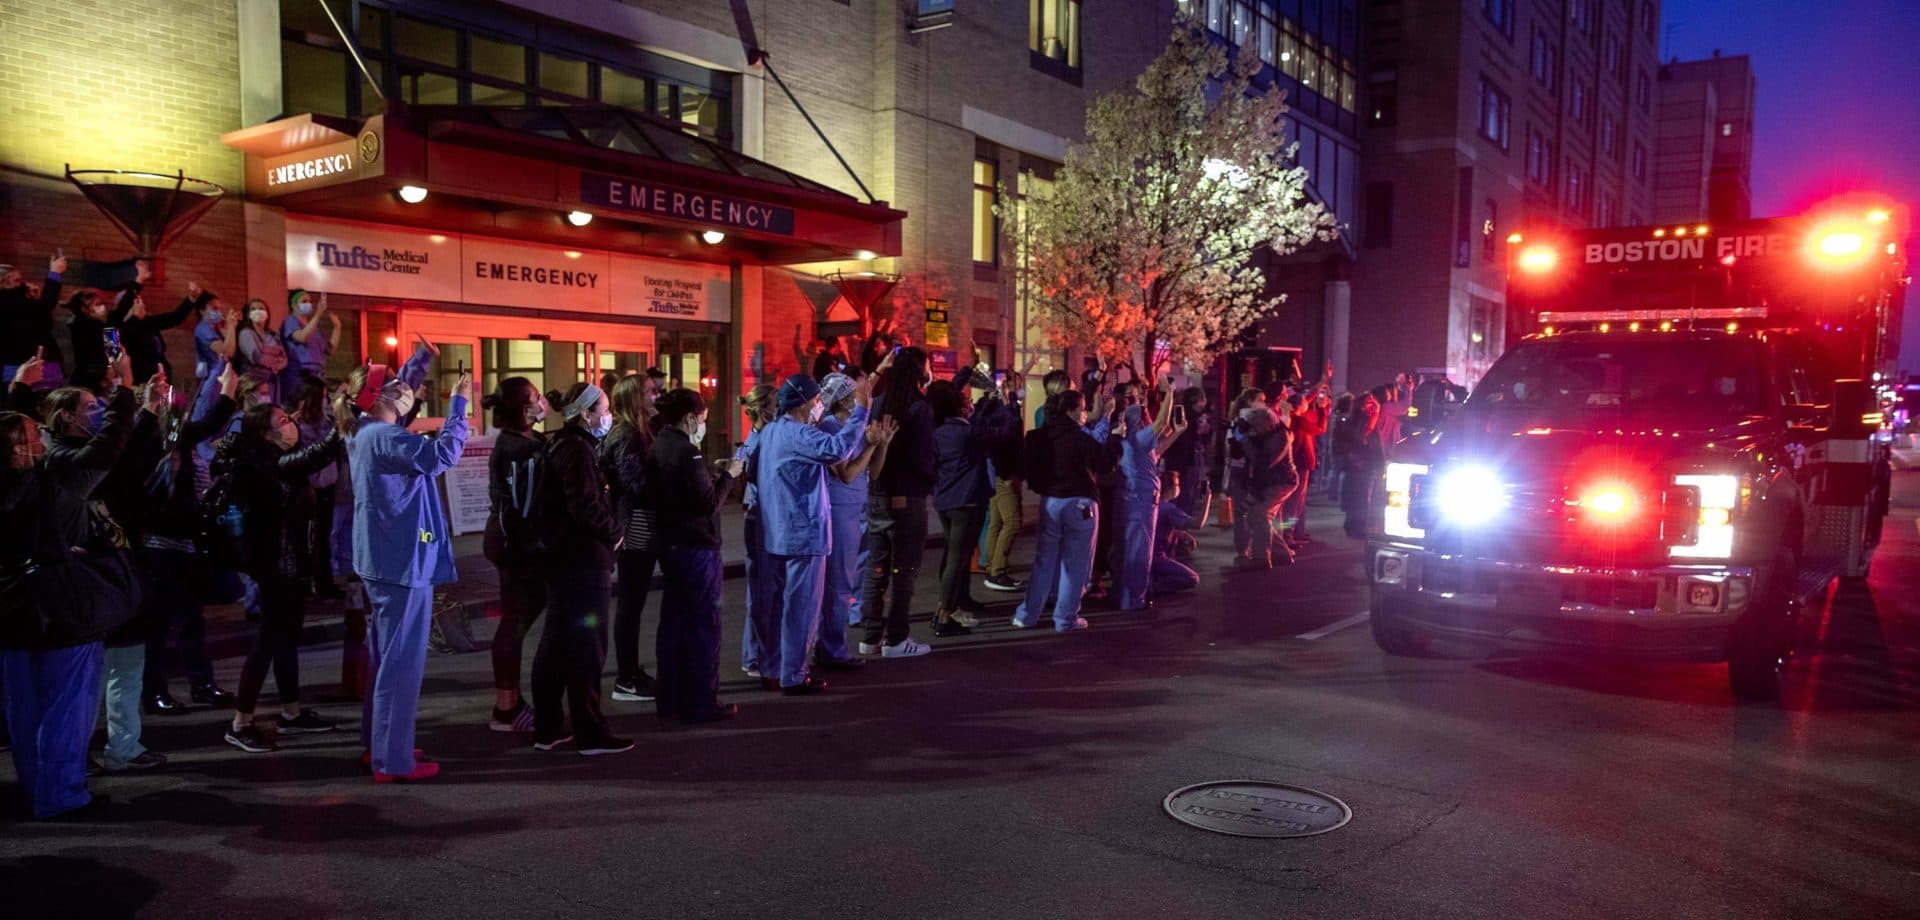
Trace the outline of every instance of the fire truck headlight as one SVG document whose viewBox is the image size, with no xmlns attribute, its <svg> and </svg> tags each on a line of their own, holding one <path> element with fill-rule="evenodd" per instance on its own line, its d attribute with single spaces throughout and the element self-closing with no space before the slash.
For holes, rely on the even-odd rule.
<svg viewBox="0 0 1920 920">
<path fill-rule="evenodd" d="M 1692 543 L 1669 546 L 1669 555 L 1673 558 L 1724 559 L 1732 556 L 1735 531 L 1734 522 L 1740 495 L 1739 477 L 1728 474 L 1685 474 L 1674 477 L 1675 486 L 1695 489 L 1699 497 L 1696 536 Z"/>
<path fill-rule="evenodd" d="M 1550 245 L 1534 245 L 1521 250 L 1517 260 L 1518 265 L 1523 271 L 1534 274 L 1541 274 L 1553 270 L 1558 262 L 1558 254 Z"/>
<path fill-rule="evenodd" d="M 1411 522 L 1412 489 L 1414 476 L 1424 476 L 1428 471 L 1427 465 L 1396 462 L 1391 462 L 1387 465 L 1385 478 L 1387 504 L 1384 521 L 1384 531 L 1388 537 L 1417 540 L 1424 536 L 1424 529 L 1413 526 Z"/>
<path fill-rule="evenodd" d="M 1463 526 L 1478 526 L 1495 518 L 1506 508 L 1508 498 L 1501 481 L 1491 469 L 1475 466 L 1465 466 L 1450 471 L 1441 476 L 1435 490 L 1435 506 L 1449 522 Z"/>
</svg>

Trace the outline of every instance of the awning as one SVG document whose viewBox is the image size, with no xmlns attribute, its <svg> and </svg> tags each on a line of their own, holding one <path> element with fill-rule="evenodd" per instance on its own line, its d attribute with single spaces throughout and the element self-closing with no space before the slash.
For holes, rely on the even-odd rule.
<svg viewBox="0 0 1920 920">
<path fill-rule="evenodd" d="M 248 195 L 301 213 L 706 261 L 787 264 L 899 255 L 903 212 L 852 196 L 681 130 L 674 122 L 613 107 L 396 106 L 363 122 L 301 114 L 223 135 L 223 143 L 246 154 Z M 425 201 L 408 205 L 395 193 L 404 185 L 427 189 Z M 595 216 L 586 227 L 574 227 L 565 216 L 575 210 Z M 717 245 L 703 241 L 710 230 L 726 235 Z"/>
</svg>

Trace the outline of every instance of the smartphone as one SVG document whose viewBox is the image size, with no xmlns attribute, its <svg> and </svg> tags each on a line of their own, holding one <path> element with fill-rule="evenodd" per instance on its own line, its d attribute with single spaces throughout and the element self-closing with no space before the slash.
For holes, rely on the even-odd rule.
<svg viewBox="0 0 1920 920">
<path fill-rule="evenodd" d="M 1172 408 L 1171 421 L 1176 426 L 1185 424 L 1186 420 L 1186 416 L 1185 407 L 1177 404 Z"/>
<path fill-rule="evenodd" d="M 1005 371 L 998 371 L 993 374 L 993 381 L 996 386 L 1004 385 L 1007 376 Z"/>
<path fill-rule="evenodd" d="M 737 444 L 732 459 L 739 461 L 744 461 L 746 457 L 746 444 L 743 442 Z"/>
<path fill-rule="evenodd" d="M 107 362 L 111 364 L 119 359 L 123 352 L 120 334 L 118 328 L 109 328 L 103 334 L 103 344 Z"/>
</svg>

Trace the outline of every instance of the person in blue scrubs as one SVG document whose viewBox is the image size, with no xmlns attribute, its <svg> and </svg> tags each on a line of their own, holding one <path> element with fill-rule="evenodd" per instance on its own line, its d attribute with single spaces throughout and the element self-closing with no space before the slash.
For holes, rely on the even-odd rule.
<svg viewBox="0 0 1920 920">
<path fill-rule="evenodd" d="M 328 316 L 326 299 L 324 293 L 317 299 L 305 290 L 295 289 L 288 294 L 289 313 L 280 326 L 280 337 L 287 351 L 288 365 L 282 373 L 281 394 L 296 394 L 305 375 L 324 378 L 328 359 L 338 347 L 341 330 L 341 322 Z M 327 327 L 323 330 L 323 320 Z"/>
<path fill-rule="evenodd" d="M 760 432 L 755 471 L 767 552 L 774 583 L 771 597 L 779 619 L 780 692 L 789 695 L 810 695 L 824 690 L 826 682 L 810 675 L 810 662 L 821 616 L 827 560 L 832 541 L 826 480 L 829 468 L 854 457 L 864 443 L 871 382 L 855 384 L 855 407 L 839 432 L 829 435 L 816 426 L 824 411 L 818 384 L 808 375 L 796 374 L 784 381 L 776 396 L 777 418 Z"/>
<path fill-rule="evenodd" d="M 865 557 L 863 550 L 869 468 L 881 464 L 887 442 L 898 427 L 889 418 L 868 423 L 865 444 L 854 458 L 833 466 L 827 481 L 832 540 L 827 563 L 826 585 L 815 664 L 820 670 L 849 671 L 858 669 L 862 664 L 847 647 L 846 629 L 860 621 L 860 586 Z M 834 372 L 821 381 L 821 402 L 829 408 L 819 423 L 821 431 L 836 436 L 848 422 L 855 407 L 856 380 L 844 373 Z"/>
<path fill-rule="evenodd" d="M 355 499 L 353 563 L 366 591 L 370 605 L 369 642 L 374 673 L 362 732 L 375 782 L 409 782 L 430 779 L 440 771 L 438 763 L 417 761 L 414 745 L 415 721 L 430 629 L 433 586 L 456 580 L 449 530 L 435 479 L 458 463 L 468 437 L 467 412 L 472 378 L 463 372 L 455 386 L 444 425 L 434 438 L 408 431 L 402 422 L 414 410 L 414 387 L 404 375 L 391 375 L 383 364 L 358 369 L 348 378 L 355 405 L 363 414 L 348 441 L 349 465 Z M 345 415 L 344 399 L 336 405 L 336 414 Z"/>
<path fill-rule="evenodd" d="M 1154 529 L 1159 503 L 1159 455 L 1178 433 L 1170 423 L 1174 402 L 1170 377 L 1162 381 L 1160 408 L 1150 424 L 1146 420 L 1146 409 L 1136 402 L 1124 409 L 1126 432 L 1120 443 L 1118 507 L 1121 515 L 1114 568 L 1116 608 L 1122 611 L 1135 611 L 1149 608 L 1148 591 L 1150 586 Z M 1141 392 L 1137 386 L 1128 390 L 1134 394 Z"/>
<path fill-rule="evenodd" d="M 747 611 L 742 634 L 742 670 L 751 677 L 758 678 L 767 689 L 777 689 L 780 670 L 779 622 L 772 599 L 772 570 L 766 551 L 759 497 L 753 474 L 760 434 L 774 418 L 775 387 L 761 383 L 737 400 L 749 419 L 750 437 L 736 450 L 734 458 L 742 461 L 745 471 L 743 475 L 744 539 L 746 551 Z"/>
</svg>

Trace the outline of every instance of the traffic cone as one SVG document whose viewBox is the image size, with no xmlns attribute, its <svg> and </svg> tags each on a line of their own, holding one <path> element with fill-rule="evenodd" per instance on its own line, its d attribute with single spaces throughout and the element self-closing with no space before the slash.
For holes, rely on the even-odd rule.
<svg viewBox="0 0 1920 920">
<path fill-rule="evenodd" d="M 1218 526 L 1225 528 L 1229 528 L 1233 526 L 1234 514 L 1234 505 L 1231 497 L 1227 497 L 1222 500 L 1220 520 Z"/>
</svg>

